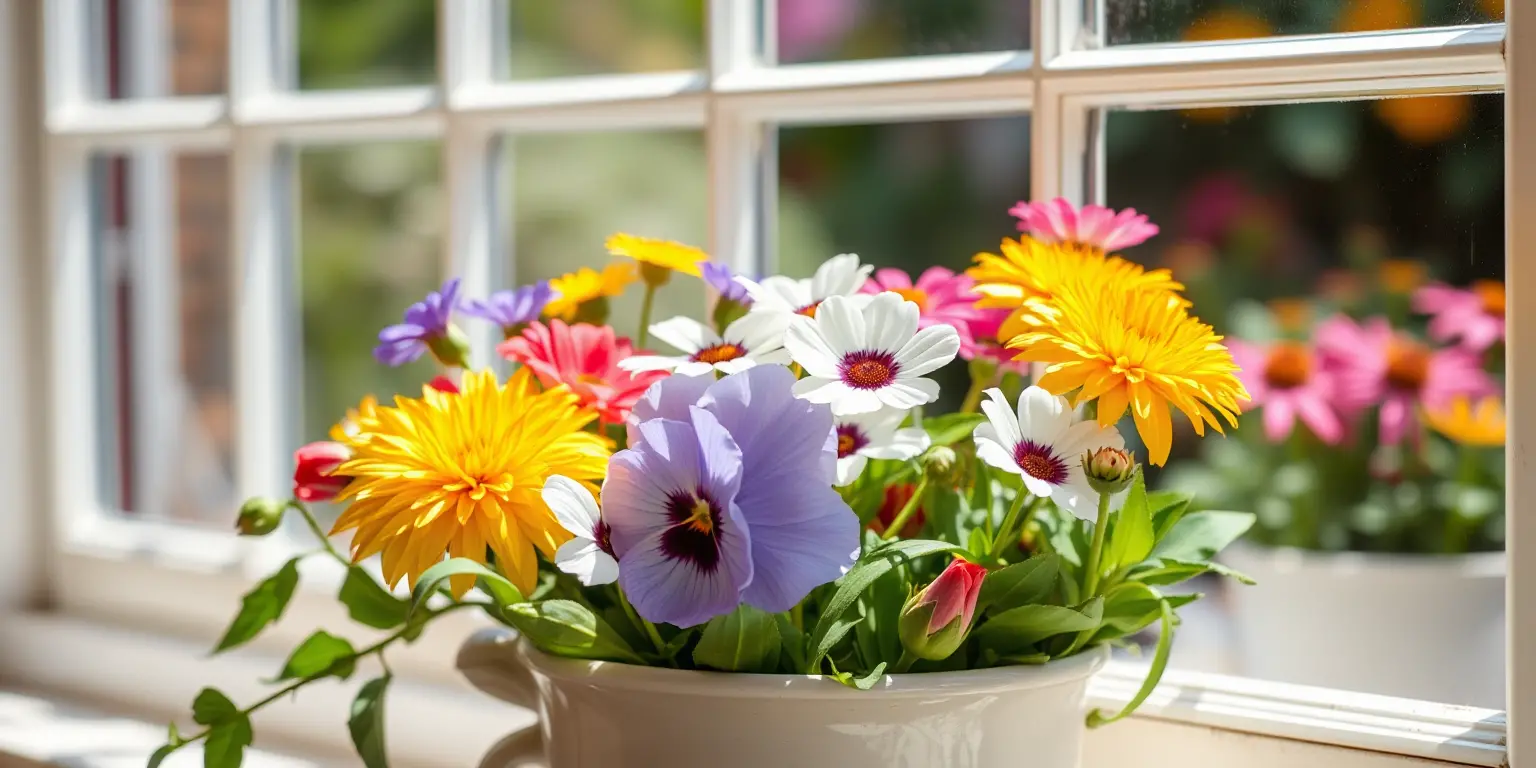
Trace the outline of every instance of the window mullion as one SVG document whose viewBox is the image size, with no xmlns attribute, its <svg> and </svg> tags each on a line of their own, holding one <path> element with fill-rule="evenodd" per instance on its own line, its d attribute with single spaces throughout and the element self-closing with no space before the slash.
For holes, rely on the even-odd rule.
<svg viewBox="0 0 1536 768">
<path fill-rule="evenodd" d="M 1509 765 L 1536 760 L 1536 645 L 1529 640 L 1536 635 L 1536 521 L 1530 515 L 1531 499 L 1536 493 L 1536 476 L 1531 473 L 1530 458 L 1536 451 L 1536 349 L 1528 342 L 1536 337 L 1536 313 L 1514 311 L 1520 306 L 1536 306 L 1536 264 L 1529 258 L 1536 249 L 1536 144 L 1528 139 L 1536 133 L 1536 10 L 1524 3 L 1509 2 L 1506 12 L 1508 16 L 1508 90 L 1505 97 L 1506 207 L 1506 281 L 1508 293 L 1506 364 L 1506 385 L 1508 389 L 1508 424 L 1506 509 L 1508 578 L 1507 583 L 1507 706 L 1509 722 Z"/>
<path fill-rule="evenodd" d="M 709 97 L 706 109 L 706 150 L 709 179 L 709 251 L 734 269 L 755 276 L 768 272 L 776 250 L 770 238 L 777 222 L 768 219 L 776 210 L 764 203 L 777 195 L 777 169 L 769 166 L 774 159 L 772 126 L 730 100 L 714 96 L 721 79 L 758 67 L 758 41 L 765 39 L 755 4 L 737 0 L 710 0 L 708 7 Z"/>
</svg>

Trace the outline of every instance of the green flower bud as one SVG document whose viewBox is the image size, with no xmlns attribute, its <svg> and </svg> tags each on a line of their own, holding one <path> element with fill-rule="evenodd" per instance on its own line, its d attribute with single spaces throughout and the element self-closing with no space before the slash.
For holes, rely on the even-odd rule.
<svg viewBox="0 0 1536 768">
<path fill-rule="evenodd" d="M 958 485 L 962 468 L 960 458 L 954 449 L 948 446 L 936 445 L 929 448 L 919 457 L 919 461 L 923 468 L 929 480 L 945 487 L 954 487 Z"/>
<path fill-rule="evenodd" d="M 717 332 L 722 333 L 734 321 L 747 314 L 748 307 L 740 303 L 727 298 L 721 297 L 716 302 L 712 315 L 712 321 Z"/>
<path fill-rule="evenodd" d="M 1098 492 L 1114 494 L 1126 490 L 1133 480 L 1136 470 L 1136 462 L 1128 451 L 1109 447 L 1103 447 L 1096 450 L 1085 451 L 1081 459 L 1082 467 L 1089 485 Z"/>
<path fill-rule="evenodd" d="M 270 497 L 252 497 L 241 506 L 236 523 L 237 530 L 244 536 L 264 536 L 276 530 L 281 523 L 287 507 L 286 502 Z"/>
<path fill-rule="evenodd" d="M 467 335 L 455 325 L 449 324 L 446 334 L 433 336 L 426 340 L 429 349 L 437 360 L 442 364 L 446 366 L 464 369 L 469 368 L 469 359 L 470 345 Z"/>
<path fill-rule="evenodd" d="M 586 323 L 599 326 L 605 325 L 610 313 L 610 306 L 608 298 L 604 296 L 599 296 L 579 304 L 573 323 Z"/>
<path fill-rule="evenodd" d="M 654 288 L 666 285 L 672 277 L 672 269 L 642 260 L 639 264 L 639 272 L 642 280 L 649 286 Z"/>
</svg>

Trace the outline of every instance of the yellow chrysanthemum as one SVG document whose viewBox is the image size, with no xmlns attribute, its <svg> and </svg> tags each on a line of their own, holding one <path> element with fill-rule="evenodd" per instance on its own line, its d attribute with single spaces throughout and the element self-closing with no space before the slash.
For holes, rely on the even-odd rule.
<svg viewBox="0 0 1536 768">
<path fill-rule="evenodd" d="M 1025 331 L 1022 307 L 1029 300 L 1049 300 L 1069 281 L 1086 275 L 1094 279 L 1125 281 L 1128 286 L 1175 296 L 1182 306 L 1188 304 L 1174 293 L 1184 288 L 1167 269 L 1146 270 L 1139 264 L 1083 246 L 1058 243 L 1046 244 L 1024 236 L 1018 240 L 1004 239 L 1000 247 L 1002 254 L 978 253 L 973 257 L 974 265 L 965 272 L 976 282 L 974 289 L 981 296 L 976 305 L 985 308 L 1007 308 L 1016 310 L 1001 326 L 997 338 L 1005 341 Z"/>
<path fill-rule="evenodd" d="M 643 265 L 649 265 L 698 277 L 702 275 L 699 264 L 709 259 L 709 255 L 699 248 L 672 241 L 641 237 L 624 233 L 616 233 L 606 240 L 605 247 L 611 255 L 631 258 Z"/>
<path fill-rule="evenodd" d="M 1495 447 L 1504 445 L 1506 437 L 1506 420 L 1502 400 L 1496 396 L 1489 396 L 1478 401 L 1475 407 L 1467 397 L 1457 397 L 1446 408 L 1425 412 L 1425 420 L 1431 428 L 1454 441 L 1467 445 L 1486 447 Z"/>
<path fill-rule="evenodd" d="M 376 398 L 371 394 L 363 397 L 356 409 L 348 409 L 343 420 L 332 426 L 329 432 L 330 438 L 336 442 L 346 442 L 350 439 L 362 439 L 362 423 L 375 419 L 378 405 Z"/>
<path fill-rule="evenodd" d="M 332 534 L 355 529 L 350 548 L 355 562 L 381 552 L 384 579 L 392 586 L 405 576 L 412 587 L 423 572 L 448 555 L 486 562 L 486 547 L 495 553 L 500 569 L 526 595 L 535 587 L 537 572 L 536 548 L 548 557 L 571 536 L 558 523 L 540 495 L 547 477 L 557 473 L 589 485 L 603 475 L 610 452 L 606 439 L 583 430 L 598 414 L 578 406 L 576 396 L 562 387 L 539 392 L 528 368 L 521 368 L 501 387 L 491 371 L 465 375 L 461 393 L 445 393 L 426 387 L 421 398 L 396 397 L 394 407 L 380 407 L 360 423 L 359 436 L 342 435 L 355 456 L 336 471 L 353 479 L 337 499 L 352 501 L 333 527 Z M 473 584 L 473 576 L 454 576 L 453 593 L 461 597 Z"/>
<path fill-rule="evenodd" d="M 1037 299 L 1027 302 L 1022 320 L 1029 330 L 1006 343 L 1021 353 L 1016 359 L 1050 364 L 1037 384 L 1057 396 L 1076 391 L 1076 403 L 1098 400 L 1097 419 L 1103 427 L 1116 423 L 1129 408 L 1154 465 L 1166 464 L 1173 438 L 1169 404 L 1183 412 L 1202 436 L 1206 423 L 1219 432 L 1223 430 L 1215 414 L 1219 414 L 1235 427 L 1239 403 L 1249 399 L 1231 355 L 1211 328 L 1190 315 L 1184 301 L 1169 291 L 1150 289 L 1122 276 L 1105 279 L 1088 275 L 1066 281 L 1049 301 Z"/>
<path fill-rule="evenodd" d="M 558 317 L 569 323 L 576 321 L 581 306 L 588 302 L 617 296 L 622 294 L 626 286 L 635 281 L 637 277 L 634 262 L 617 262 L 607 265 L 601 272 L 585 267 L 549 281 L 556 296 L 545 306 L 544 313 L 547 317 Z"/>
</svg>

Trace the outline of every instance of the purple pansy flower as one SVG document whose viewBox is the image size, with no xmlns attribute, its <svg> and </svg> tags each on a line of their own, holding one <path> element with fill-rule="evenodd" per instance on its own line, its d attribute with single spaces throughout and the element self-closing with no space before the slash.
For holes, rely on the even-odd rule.
<svg viewBox="0 0 1536 768">
<path fill-rule="evenodd" d="M 504 290 L 493 293 L 484 300 L 467 300 L 462 309 L 465 314 L 494 322 L 500 326 L 505 334 L 512 334 L 521 327 L 539 318 L 544 308 L 552 298 L 554 293 L 547 280 L 512 290 Z"/>
<path fill-rule="evenodd" d="M 745 285 L 737 281 L 735 275 L 730 268 L 723 264 L 711 261 L 704 261 L 699 264 L 702 280 L 719 293 L 721 299 L 734 302 L 744 307 L 751 307 L 752 299 Z"/>
<path fill-rule="evenodd" d="M 379 334 L 379 343 L 374 350 L 375 359 L 386 365 L 397 366 L 417 360 L 437 340 L 449 337 L 452 312 L 457 304 L 460 280 L 453 278 L 446 281 L 439 291 L 430 292 L 423 301 L 412 304 L 405 312 L 403 323 L 386 327 Z"/>
<path fill-rule="evenodd" d="M 833 488 L 837 451 L 830 408 L 793 397 L 794 375 L 781 365 L 762 365 L 716 380 L 709 377 L 672 376 L 652 386 L 633 411 L 630 448 L 613 455 L 603 490 L 605 522 L 611 527 L 611 543 L 620 560 L 619 583 L 641 616 L 653 621 L 689 627 L 734 610 L 742 601 L 770 613 L 789 610 L 817 586 L 837 579 L 853 561 L 860 542 L 858 518 Z"/>
</svg>

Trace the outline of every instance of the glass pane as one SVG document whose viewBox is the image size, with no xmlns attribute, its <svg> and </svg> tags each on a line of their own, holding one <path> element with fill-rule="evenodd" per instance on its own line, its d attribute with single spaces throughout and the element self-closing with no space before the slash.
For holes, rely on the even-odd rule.
<svg viewBox="0 0 1536 768">
<path fill-rule="evenodd" d="M 704 67 L 704 4 L 701 0 L 651 0 L 623 3 L 606 0 L 502 0 L 507 21 L 502 69 L 504 77 L 521 78 L 695 69 Z"/>
<path fill-rule="evenodd" d="M 1494 405 L 1503 377 L 1503 98 L 1498 95 L 1453 95 L 1392 100 L 1154 112 L 1111 112 L 1107 120 L 1107 201 L 1114 208 L 1135 207 L 1163 227 L 1160 235 L 1127 254 L 1138 262 L 1171 268 L 1200 315 L 1233 343 L 1254 401 L 1228 438 L 1174 439 L 1175 458 L 1149 481 L 1196 493 L 1198 506 L 1255 511 L 1259 524 L 1227 556 L 1228 564 L 1260 581 L 1254 588 L 1212 581 L 1230 612 L 1188 618 L 1179 643 L 1205 649 L 1180 661 L 1265 678 L 1464 704 L 1499 707 L 1502 697 L 1503 418 Z M 1495 397 L 1486 413 L 1475 408 L 1484 395 Z"/>
<path fill-rule="evenodd" d="M 696 132 L 661 131 L 630 133 L 539 134 L 512 137 L 504 140 L 512 187 L 512 211 L 516 253 L 513 284 L 518 285 L 555 278 L 585 267 L 599 270 L 616 260 L 603 249 L 606 238 L 616 232 L 668 239 L 703 247 L 707 233 L 706 165 L 702 135 Z M 705 292 L 701 280 L 679 275 L 657 291 L 652 323 L 677 315 L 703 317 Z M 634 339 L 638 330 L 643 287 L 635 282 L 610 303 L 610 323 L 620 335 Z"/>
<path fill-rule="evenodd" d="M 428 84 L 435 82 L 437 50 L 437 3 L 430 0 L 297 0 L 298 8 L 298 85 L 306 89 L 358 88 Z"/>
<path fill-rule="evenodd" d="M 761 0 L 775 4 L 777 61 L 787 63 L 1026 49 L 1030 46 L 1030 3 L 1017 0 L 948 0 L 939 3 L 928 0 Z"/>
<path fill-rule="evenodd" d="M 96 86 L 99 96 L 112 99 L 221 94 L 226 88 L 229 53 L 228 28 L 228 0 L 98 0 L 92 7 L 94 25 L 105 54 Z"/>
<path fill-rule="evenodd" d="M 438 372 L 429 356 L 395 369 L 375 361 L 372 351 L 381 328 L 401 322 L 405 308 L 438 287 L 442 280 L 441 243 L 443 228 L 438 146 L 429 142 L 400 142 L 304 149 L 298 153 L 298 201 L 302 327 L 303 412 L 302 441 L 327 440 L 327 431 L 367 394 L 387 402 L 397 393 L 415 393 Z"/>
<path fill-rule="evenodd" d="M 96 289 L 100 345 L 98 378 L 106 439 L 102 456 L 104 505 L 134 515 L 227 525 L 235 505 L 233 477 L 234 425 L 231 382 L 233 330 L 231 287 L 233 279 L 229 251 L 228 159 L 223 154 L 173 154 L 161 149 L 147 149 L 124 155 L 97 155 L 93 160 L 95 250 L 99 279 Z"/>
<path fill-rule="evenodd" d="M 777 273 L 797 278 L 810 277 L 822 261 L 840 253 L 857 253 L 865 264 L 902 269 L 914 278 L 933 265 L 963 271 L 977 251 L 996 251 L 1000 240 L 1015 230 L 1007 209 L 1028 196 L 1030 128 L 1028 116 L 968 120 L 779 128 L 779 248 Z M 941 401 L 931 407 L 934 412 L 956 411 L 969 382 L 963 361 L 957 361 L 934 375 L 942 387 Z"/>
<path fill-rule="evenodd" d="M 1502 20 L 1505 0 L 1195 0 L 1170 4 L 1156 0 L 1105 0 L 1106 38 L 1109 44 L 1191 42 L 1286 35 L 1373 31 L 1493 22 Z"/>
</svg>

